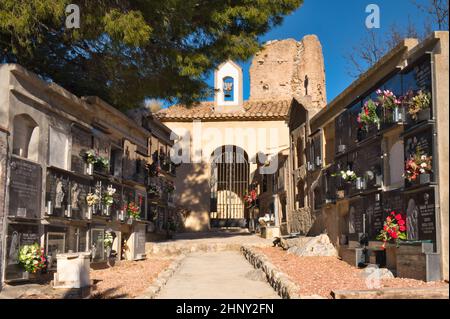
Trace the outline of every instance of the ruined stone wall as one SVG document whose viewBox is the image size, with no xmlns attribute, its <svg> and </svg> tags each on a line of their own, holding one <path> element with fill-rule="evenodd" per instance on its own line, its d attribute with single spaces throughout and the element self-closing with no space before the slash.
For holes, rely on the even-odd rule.
<svg viewBox="0 0 450 319">
<path fill-rule="evenodd" d="M 307 35 L 299 42 L 293 39 L 268 42 L 260 52 L 255 55 L 250 70 L 250 100 L 264 100 L 285 99 L 295 95 L 300 96 L 308 95 L 312 97 L 312 104 L 314 108 L 323 108 L 326 104 L 326 97 L 325 74 L 324 63 L 322 49 L 320 42 L 316 35 Z"/>
</svg>

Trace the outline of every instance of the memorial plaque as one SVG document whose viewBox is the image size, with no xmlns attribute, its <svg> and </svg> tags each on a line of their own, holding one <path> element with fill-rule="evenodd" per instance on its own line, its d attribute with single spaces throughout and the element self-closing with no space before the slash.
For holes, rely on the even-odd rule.
<svg viewBox="0 0 450 319">
<path fill-rule="evenodd" d="M 359 101 L 349 108 L 349 114 L 348 123 L 346 127 L 346 134 L 348 137 L 348 147 L 351 148 L 355 147 L 359 140 L 358 132 L 361 130 L 360 126 L 357 120 L 358 116 L 361 111 L 362 107 L 361 101 Z"/>
<path fill-rule="evenodd" d="M 71 191 L 69 177 L 67 174 L 49 170 L 47 174 L 47 186 L 46 203 L 51 202 L 52 210 L 50 215 L 60 217 L 64 217 L 69 204 L 70 204 L 70 193 Z"/>
<path fill-rule="evenodd" d="M 96 228 L 91 230 L 91 242 L 92 258 L 93 262 L 97 262 L 104 261 L 105 257 L 104 240 L 104 233 L 105 233 L 104 229 L 100 228 Z"/>
<path fill-rule="evenodd" d="M 404 196 L 402 191 L 398 190 L 392 190 L 394 191 L 384 192 L 382 198 L 382 203 L 383 211 L 385 212 L 385 216 L 383 217 L 387 217 L 390 212 L 394 211 L 397 213 L 403 213 L 404 211 Z"/>
<path fill-rule="evenodd" d="M 350 112 L 346 111 L 340 115 L 336 118 L 335 123 L 335 153 L 341 153 L 347 150 L 348 148 L 348 123 L 349 113 Z"/>
<path fill-rule="evenodd" d="M 362 177 L 363 167 L 364 155 L 361 150 L 357 150 L 348 154 L 348 162 L 347 169 L 352 171 L 355 172 L 356 176 L 358 177 Z M 364 190 L 362 189 L 357 189 L 355 180 L 348 184 L 350 185 L 349 186 L 349 195 L 351 196 L 356 195 L 362 192 Z"/>
<path fill-rule="evenodd" d="M 20 248 L 24 245 L 31 245 L 35 243 L 40 243 L 39 227 L 38 225 L 22 224 L 9 224 L 8 227 L 6 241 L 5 262 L 6 260 L 5 271 L 5 279 L 10 280 L 19 279 L 23 279 L 25 270 L 20 266 L 18 260 L 18 256 Z"/>
<path fill-rule="evenodd" d="M 403 89 L 405 93 L 411 90 L 415 92 L 419 90 L 431 91 L 431 67 L 430 58 L 428 57 L 415 65 L 403 75 Z"/>
<path fill-rule="evenodd" d="M 71 131 L 72 135 L 71 161 L 71 170 L 77 173 L 81 174 L 85 174 L 85 161 L 84 156 L 86 151 L 92 149 L 92 134 L 86 130 L 81 128 L 77 126 L 73 126 Z"/>
<path fill-rule="evenodd" d="M 384 224 L 384 219 L 385 215 L 383 211 L 381 200 L 381 193 L 368 194 L 370 195 L 365 196 L 364 201 L 364 208 L 366 216 L 366 232 L 368 235 L 370 240 L 376 240 L 376 238 L 382 229 Z"/>
<path fill-rule="evenodd" d="M 72 177 L 70 181 L 70 199 L 72 214 L 72 218 L 79 219 L 84 219 L 87 215 L 88 206 L 87 203 L 86 198 L 90 191 L 90 181 L 82 179 L 83 178 Z"/>
<path fill-rule="evenodd" d="M 42 177 L 42 170 L 40 165 L 35 163 L 18 158 L 12 156 L 10 166 L 11 170 L 9 192 L 9 214 L 13 216 L 28 218 L 39 218 L 41 213 L 40 205 L 41 201 Z"/>
<path fill-rule="evenodd" d="M 111 143 L 108 137 L 104 134 L 97 130 L 95 130 L 94 133 L 94 149 L 98 152 L 99 156 L 101 156 L 108 159 L 110 158 L 110 147 Z"/>
<path fill-rule="evenodd" d="M 134 241 L 134 259 L 139 258 L 139 255 L 141 255 L 145 254 L 145 248 L 146 238 L 145 229 L 145 225 L 137 225 L 135 226 Z"/>
<path fill-rule="evenodd" d="M 120 184 L 112 183 L 111 183 L 109 184 L 116 189 L 116 191 L 114 195 L 113 194 L 114 202 L 111 208 L 112 212 L 112 215 L 110 216 L 117 216 L 117 212 L 123 209 L 123 204 L 124 206 L 122 195 L 122 187 Z"/>
<path fill-rule="evenodd" d="M 375 142 L 365 146 L 359 150 L 360 157 L 358 161 L 358 170 L 361 175 L 357 175 L 364 178 L 366 185 L 365 184 L 366 189 L 378 188 L 376 180 L 377 175 L 381 175 L 382 167 L 382 161 L 381 157 L 382 153 L 381 148 L 381 140 L 374 141 Z"/>
<path fill-rule="evenodd" d="M 432 156 L 433 152 L 433 137 L 431 128 L 419 131 L 416 133 L 411 135 L 405 136 L 404 142 L 405 148 L 405 160 L 418 153 L 422 155 Z"/>
<path fill-rule="evenodd" d="M 364 209 L 364 202 L 362 198 L 358 198 L 358 199 L 353 200 L 350 202 L 349 209 L 349 213 L 348 217 L 349 223 L 349 234 L 356 234 L 363 233 L 364 231 L 363 213 Z"/>
<path fill-rule="evenodd" d="M 436 224 L 435 201 L 435 188 L 430 188 L 405 195 L 406 205 L 406 219 L 408 240 L 429 240 L 436 241 Z"/>
</svg>

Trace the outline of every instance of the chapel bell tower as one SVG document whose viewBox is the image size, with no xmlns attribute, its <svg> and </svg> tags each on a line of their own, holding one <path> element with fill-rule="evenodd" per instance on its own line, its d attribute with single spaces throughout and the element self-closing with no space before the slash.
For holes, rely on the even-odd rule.
<svg viewBox="0 0 450 319">
<path fill-rule="evenodd" d="M 221 64 L 215 71 L 215 110 L 218 112 L 234 112 L 243 110 L 243 76 L 241 67 L 232 61 L 228 61 Z"/>
</svg>

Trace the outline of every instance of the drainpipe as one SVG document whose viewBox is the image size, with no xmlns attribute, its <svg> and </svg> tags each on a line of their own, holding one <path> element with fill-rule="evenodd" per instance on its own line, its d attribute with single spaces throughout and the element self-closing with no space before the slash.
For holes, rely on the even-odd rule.
<svg viewBox="0 0 450 319">
<path fill-rule="evenodd" d="M 278 227 L 280 226 L 279 218 L 278 203 L 278 194 L 274 194 L 273 197 L 274 210 L 274 214 L 275 226 Z"/>
<path fill-rule="evenodd" d="M 443 277 L 443 273 L 442 246 L 441 244 L 443 227 L 441 226 L 440 195 L 440 188 L 441 182 L 439 179 L 439 159 L 438 142 L 439 134 L 437 130 L 437 123 L 436 123 L 432 132 L 433 136 L 433 158 L 435 159 L 434 164 L 434 173 L 437 184 L 437 187 L 435 193 L 435 210 L 436 232 L 436 254 L 439 260 L 440 275 L 440 279 L 444 278 Z M 430 56 L 430 64 L 432 84 L 432 111 L 433 119 L 436 120 L 437 100 L 436 74 L 435 69 L 435 61 L 434 63 L 435 56 L 434 51 L 429 51 L 431 52 L 427 52 Z"/>
<path fill-rule="evenodd" d="M 8 175 L 9 160 L 8 162 L 9 156 L 9 141 L 8 137 L 10 132 L 6 131 L 0 130 L 1 133 L 5 134 L 6 148 L 5 147 L 4 180 L 4 189 L 0 189 L 3 194 L 4 202 L 2 221 L 0 236 L 0 293 L 2 290 L 5 277 L 6 253 L 6 245 L 7 223 L 7 203 L 6 199 L 8 183 Z"/>
</svg>

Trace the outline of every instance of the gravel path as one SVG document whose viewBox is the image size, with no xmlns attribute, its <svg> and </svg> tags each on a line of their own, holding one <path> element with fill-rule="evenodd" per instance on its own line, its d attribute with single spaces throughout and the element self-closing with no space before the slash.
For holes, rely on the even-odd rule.
<svg viewBox="0 0 450 319">
<path fill-rule="evenodd" d="M 221 251 L 223 252 L 194 253 L 186 257 L 173 277 L 169 279 L 167 284 L 158 295 L 156 299 L 263 299 L 278 299 L 279 297 L 267 282 L 264 275 L 261 271 L 254 269 L 239 252 L 229 251 Z"/>
<path fill-rule="evenodd" d="M 103 269 L 91 270 L 91 280 L 94 280 L 95 289 L 92 292 L 92 298 L 110 299 L 115 298 L 134 298 L 142 294 L 151 284 L 158 274 L 169 266 L 172 259 L 166 257 L 154 255 L 143 261 L 122 261 L 117 263 L 114 267 Z"/>
<path fill-rule="evenodd" d="M 275 265 L 301 287 L 299 294 L 308 296 L 315 295 L 321 296 L 327 298 L 331 298 L 330 294 L 332 290 L 368 290 L 364 275 L 364 271 L 351 266 L 345 262 L 333 257 L 301 257 L 287 253 L 280 248 L 273 248 L 255 248 L 266 255 L 272 262 Z M 397 278 L 392 279 L 385 279 L 381 281 L 381 288 L 426 288 L 449 286 L 444 282 L 432 282 L 428 283 L 423 281 L 411 279 Z"/>
</svg>

